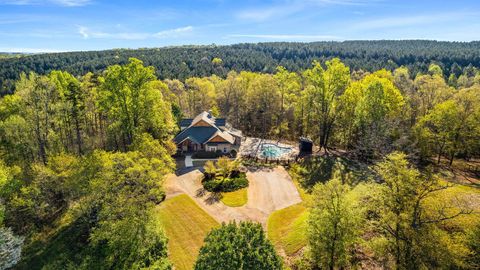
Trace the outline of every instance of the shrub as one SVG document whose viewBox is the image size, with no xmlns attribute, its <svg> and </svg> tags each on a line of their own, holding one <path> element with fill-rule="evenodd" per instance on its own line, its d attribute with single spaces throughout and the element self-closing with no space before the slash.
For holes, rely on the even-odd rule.
<svg viewBox="0 0 480 270">
<path fill-rule="evenodd" d="M 206 190 L 213 192 L 229 192 L 237 190 L 248 186 L 248 181 L 246 177 L 245 173 L 241 173 L 239 169 L 239 164 L 237 161 L 233 161 L 225 157 L 220 157 L 216 163 L 209 161 L 205 164 L 204 169 L 204 178 L 202 182 Z"/>
<path fill-rule="evenodd" d="M 282 259 L 276 252 L 273 245 L 266 237 L 260 224 L 249 222 L 242 222 L 237 225 L 234 221 L 233 223 L 223 224 L 220 228 L 214 229 L 209 233 L 205 239 L 205 243 L 200 250 L 195 266 L 194 270 L 219 269 L 263 269 L 267 270 L 272 269 L 282 269 Z"/>
<path fill-rule="evenodd" d="M 221 156 L 222 156 L 222 154 L 221 152 L 203 151 L 198 151 L 200 152 L 195 152 L 192 156 L 192 158 L 197 159 L 204 159 L 217 158 Z"/>
<path fill-rule="evenodd" d="M 238 190 L 242 188 L 248 187 L 248 180 L 245 173 L 238 173 L 238 176 L 234 178 L 215 178 L 207 179 L 206 176 L 202 182 L 202 183 L 205 189 L 211 192 L 230 192 Z"/>
</svg>

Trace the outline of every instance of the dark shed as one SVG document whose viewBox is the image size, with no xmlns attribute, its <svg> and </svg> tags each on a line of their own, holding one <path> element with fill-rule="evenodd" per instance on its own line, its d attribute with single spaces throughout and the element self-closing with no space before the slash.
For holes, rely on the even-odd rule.
<svg viewBox="0 0 480 270">
<path fill-rule="evenodd" d="M 305 137 L 300 137 L 299 142 L 299 148 L 300 152 L 309 153 L 311 153 L 313 148 L 313 141 Z"/>
</svg>

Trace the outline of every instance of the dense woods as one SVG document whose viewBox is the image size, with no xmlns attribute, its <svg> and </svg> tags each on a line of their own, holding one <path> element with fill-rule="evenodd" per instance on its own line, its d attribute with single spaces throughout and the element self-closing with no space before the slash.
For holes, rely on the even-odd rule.
<svg viewBox="0 0 480 270">
<path fill-rule="evenodd" d="M 10 54 L 8 59 L 0 59 L 0 87 L 1 93 L 11 93 L 14 88 L 14 83 L 19 77 L 22 72 L 28 73 L 32 71 L 39 74 L 46 74 L 53 70 L 64 70 L 76 76 L 84 75 L 88 72 L 99 73 L 114 64 L 126 64 L 131 57 L 135 57 L 156 68 L 156 75 L 162 79 L 170 78 L 184 80 L 192 76 L 200 77 L 209 76 L 213 74 L 224 77 L 230 70 L 274 73 L 278 66 L 285 66 L 288 70 L 298 72 L 309 67 L 313 60 L 325 61 L 334 57 L 340 58 L 352 71 L 363 70 L 370 72 L 384 68 L 391 71 L 401 66 L 408 67 L 413 78 L 419 72 L 426 72 L 433 61 L 441 66 L 447 79 L 453 73 L 456 80 L 464 73 L 471 77 L 472 67 L 480 67 L 480 42 L 461 43 L 457 42 L 444 42 L 417 40 L 405 41 L 355 41 L 333 42 L 240 44 L 225 46 L 189 46 L 131 50 L 123 49 L 83 52 L 53 53 L 14 57 Z M 222 59 L 221 64 L 217 61 L 211 61 L 215 58 Z"/>
<path fill-rule="evenodd" d="M 334 269 L 354 267 L 365 250 L 372 250 L 371 260 L 386 268 L 408 269 L 435 268 L 468 269 L 478 264 L 478 225 L 453 223 L 456 217 L 472 214 L 472 209 L 463 205 L 451 205 L 434 194 L 450 187 L 424 166 L 447 160 L 450 164 L 456 159 L 475 159 L 480 157 L 480 80 L 478 43 L 452 43 L 413 41 L 396 41 L 298 44 L 271 44 L 170 48 L 154 50 L 116 51 L 38 55 L 0 61 L 4 82 L 15 79 L 14 90 L 0 99 L 0 234 L 9 239 L 4 265 L 10 266 L 18 261 L 22 243 L 31 251 L 19 263 L 18 269 L 31 269 L 33 265 L 54 269 L 170 269 L 166 248 L 168 241 L 152 212 L 153 208 L 164 200 L 163 179 L 175 169 L 173 136 L 178 131 L 176 123 L 183 117 L 192 117 L 205 110 L 226 118 L 246 135 L 292 141 L 301 136 L 311 137 L 324 156 L 341 151 L 348 158 L 366 164 L 373 164 L 374 178 L 362 182 L 341 170 L 310 188 L 313 198 L 309 223 L 309 251 L 299 264 L 312 269 Z M 208 235 L 195 269 L 215 269 L 209 261 L 228 260 L 229 255 L 252 259 L 247 263 L 261 264 L 272 270 L 280 267 L 281 262 L 259 226 L 246 223 L 224 225 Z M 59 231 L 67 234 L 73 244 L 59 254 L 51 253 L 48 261 L 35 264 L 35 245 Z M 223 249 L 222 240 L 230 248 L 219 258 L 216 253 Z M 140 53 L 145 62 L 132 58 L 126 62 L 125 58 Z M 233 251 L 231 243 L 240 243 L 245 249 Z"/>
</svg>

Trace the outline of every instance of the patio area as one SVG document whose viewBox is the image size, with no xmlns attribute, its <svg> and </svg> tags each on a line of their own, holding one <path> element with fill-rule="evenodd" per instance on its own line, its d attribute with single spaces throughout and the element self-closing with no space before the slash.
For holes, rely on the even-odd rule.
<svg viewBox="0 0 480 270">
<path fill-rule="evenodd" d="M 299 154 L 299 150 L 297 145 L 283 143 L 273 140 L 265 139 L 250 137 L 246 137 L 242 142 L 239 151 L 239 155 L 243 157 L 254 157 L 280 160 L 285 159 L 293 159 Z"/>
</svg>

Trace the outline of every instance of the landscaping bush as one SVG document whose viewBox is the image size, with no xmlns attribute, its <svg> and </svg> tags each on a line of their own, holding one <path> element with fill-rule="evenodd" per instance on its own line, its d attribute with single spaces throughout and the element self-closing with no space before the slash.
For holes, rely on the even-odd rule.
<svg viewBox="0 0 480 270">
<path fill-rule="evenodd" d="M 211 192 L 230 192 L 238 190 L 242 188 L 248 187 L 248 180 L 245 173 L 239 173 L 237 177 L 233 178 L 224 178 L 226 179 L 219 178 L 209 179 L 205 178 L 202 182 L 203 185 L 205 189 Z"/>
<path fill-rule="evenodd" d="M 229 192 L 237 190 L 248 186 L 248 181 L 245 173 L 240 172 L 239 168 L 239 164 L 237 161 L 231 160 L 225 157 L 220 157 L 216 163 L 209 161 L 205 164 L 204 169 L 204 177 L 202 183 L 205 189 L 212 192 Z"/>
<path fill-rule="evenodd" d="M 193 159 L 206 159 L 217 158 L 222 156 L 222 153 L 217 151 L 218 152 L 206 151 L 198 151 L 200 152 L 195 152 L 192 156 Z"/>
</svg>

